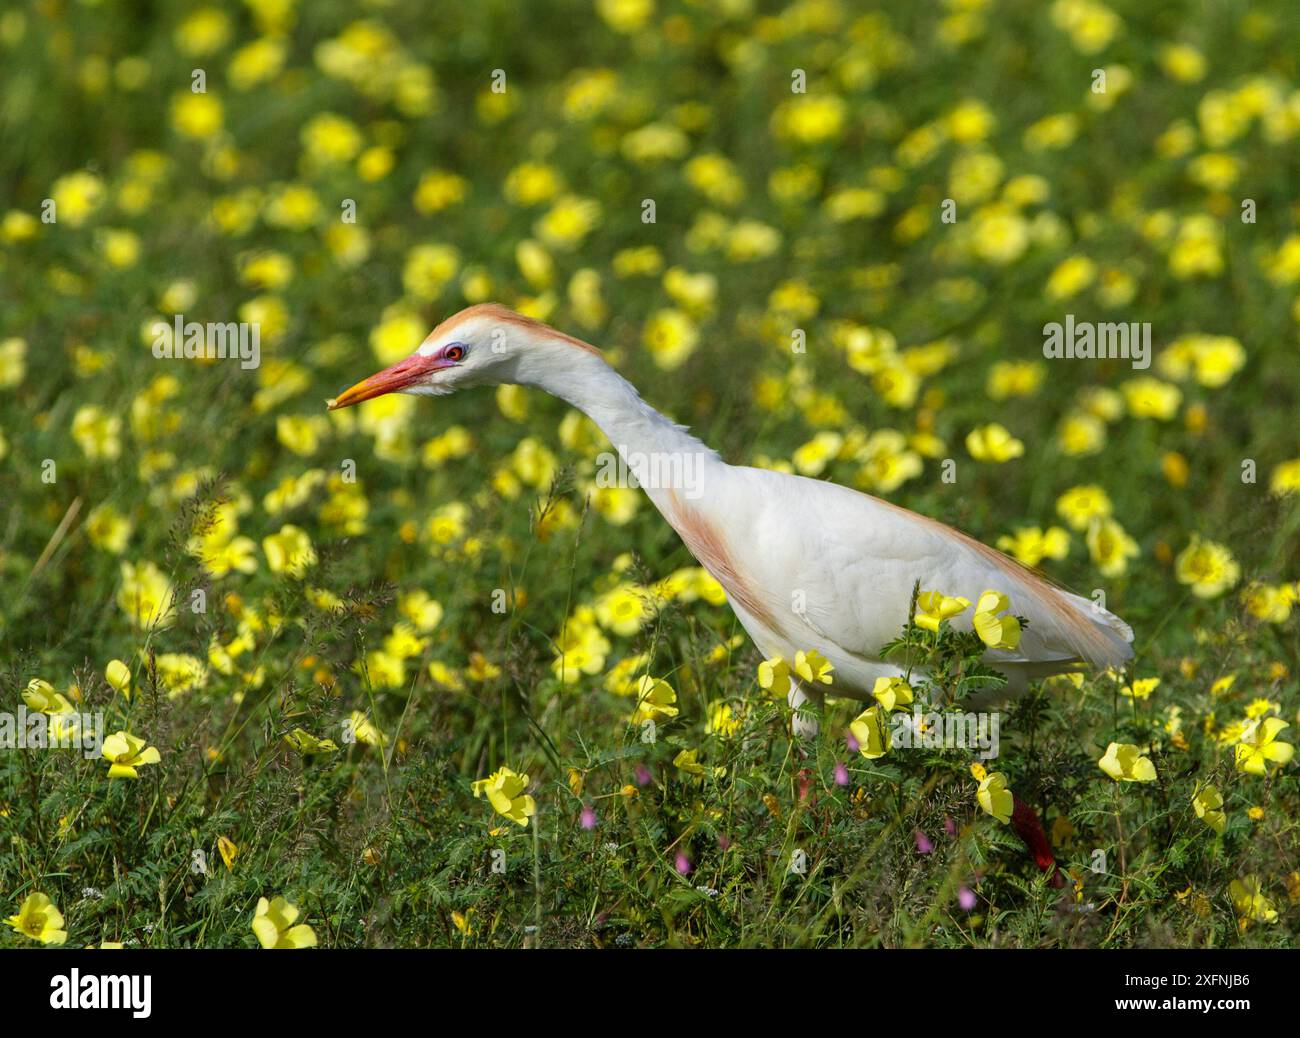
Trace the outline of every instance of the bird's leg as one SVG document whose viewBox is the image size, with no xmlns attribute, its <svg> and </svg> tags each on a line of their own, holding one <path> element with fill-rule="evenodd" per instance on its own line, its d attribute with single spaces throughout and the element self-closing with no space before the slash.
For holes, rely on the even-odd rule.
<svg viewBox="0 0 1300 1038">
<path fill-rule="evenodd" d="M 792 709 L 792 733 L 797 737 L 810 739 L 816 737 L 819 731 L 819 723 L 815 712 L 820 713 L 823 702 L 823 697 L 820 692 L 806 690 L 799 682 L 792 679 L 787 701 Z"/>
</svg>

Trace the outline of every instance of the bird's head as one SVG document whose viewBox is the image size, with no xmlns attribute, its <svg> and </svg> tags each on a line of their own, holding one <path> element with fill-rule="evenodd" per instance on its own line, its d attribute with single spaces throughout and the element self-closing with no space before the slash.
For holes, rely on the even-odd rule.
<svg viewBox="0 0 1300 1038">
<path fill-rule="evenodd" d="M 509 383 L 546 386 L 549 381 L 580 362 L 579 355 L 600 355 L 595 348 L 498 304 L 488 303 L 470 306 L 439 324 L 411 356 L 353 385 L 328 405 L 331 410 L 347 407 L 378 396 L 398 392 L 421 395 L 445 395 L 468 387 Z"/>
</svg>

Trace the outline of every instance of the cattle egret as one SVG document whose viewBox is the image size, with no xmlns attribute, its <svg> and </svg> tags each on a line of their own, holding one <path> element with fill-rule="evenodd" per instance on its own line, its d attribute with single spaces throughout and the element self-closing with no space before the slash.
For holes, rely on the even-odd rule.
<svg viewBox="0 0 1300 1038">
<path fill-rule="evenodd" d="M 412 356 L 352 386 L 329 405 L 332 411 L 392 392 L 440 396 L 474 386 L 513 384 L 539 388 L 581 410 L 601 429 L 645 492 L 702 566 L 723 586 L 735 615 L 765 658 L 793 660 L 798 651 L 816 650 L 834 666 L 834 693 L 868 700 L 878 677 L 903 675 L 904 669 L 879 657 L 881 647 L 898 635 L 907 617 L 915 584 L 974 601 L 987 589 L 1009 596 L 1013 612 L 1030 620 L 1015 649 L 989 649 L 984 661 L 1009 679 L 997 697 L 1022 693 L 1031 680 L 1090 667 L 1121 669 L 1132 656 L 1132 631 L 1123 621 L 1090 601 L 1061 589 L 1001 553 L 937 521 L 838 484 L 770 470 L 727 464 L 710 448 L 642 400 L 634 387 L 607 364 L 596 347 L 497 304 L 472 305 L 438 325 Z M 792 677 L 789 695 L 796 735 L 816 735 L 815 711 L 824 690 Z M 956 629 L 971 629 L 970 610 L 952 620 Z"/>
</svg>

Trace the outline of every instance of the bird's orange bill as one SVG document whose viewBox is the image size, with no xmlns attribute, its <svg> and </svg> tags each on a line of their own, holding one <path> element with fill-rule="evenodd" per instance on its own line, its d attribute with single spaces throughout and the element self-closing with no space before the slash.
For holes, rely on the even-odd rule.
<svg viewBox="0 0 1300 1038">
<path fill-rule="evenodd" d="M 429 374 L 447 365 L 434 357 L 427 357 L 415 354 L 392 366 L 377 373 L 350 387 L 328 405 L 330 411 L 354 405 L 369 399 L 408 388 L 416 384 Z"/>
</svg>

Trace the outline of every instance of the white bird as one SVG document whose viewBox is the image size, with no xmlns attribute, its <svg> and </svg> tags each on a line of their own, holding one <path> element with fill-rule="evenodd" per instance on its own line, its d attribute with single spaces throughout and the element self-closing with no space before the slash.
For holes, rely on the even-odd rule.
<svg viewBox="0 0 1300 1038">
<path fill-rule="evenodd" d="M 999 552 L 935 520 L 837 484 L 769 470 L 728 464 L 698 439 L 644 402 L 632 385 L 606 363 L 598 348 L 495 303 L 466 308 L 437 326 L 411 357 L 354 385 L 329 404 L 333 410 L 391 392 L 438 396 L 474 386 L 515 384 L 543 389 L 588 415 L 618 451 L 630 471 L 697 560 L 724 587 L 731 608 L 763 656 L 793 660 L 798 651 L 816 650 L 834 666 L 834 694 L 869 700 L 877 677 L 902 675 L 901 668 L 880 658 L 880 648 L 899 634 L 908 616 L 914 585 L 973 600 L 989 589 L 1009 596 L 1013 612 L 1030 620 L 1015 650 L 989 650 L 984 660 L 1009 680 L 999 695 L 1014 696 L 1036 678 L 1091 667 L 1120 669 L 1132 656 L 1132 631 L 1122 620 L 1085 599 L 1058 587 Z M 814 735 L 822 691 L 794 679 L 789 693 L 796 735 Z M 952 621 L 957 629 L 971 629 L 968 614 Z"/>
</svg>

